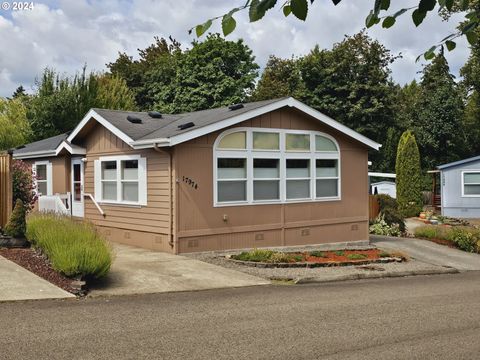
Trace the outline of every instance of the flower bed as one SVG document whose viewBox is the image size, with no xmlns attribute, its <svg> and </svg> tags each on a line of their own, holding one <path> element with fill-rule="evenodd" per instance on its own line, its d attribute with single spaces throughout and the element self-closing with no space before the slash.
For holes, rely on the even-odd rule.
<svg viewBox="0 0 480 360">
<path fill-rule="evenodd" d="M 244 265 L 260 267 L 319 267 L 336 266 L 359 265 L 374 263 L 400 262 L 406 260 L 405 256 L 398 254 L 390 254 L 378 249 L 356 250 L 317 251 L 307 252 L 294 252 L 290 253 L 267 250 L 258 250 L 257 249 L 247 252 L 243 252 L 237 255 L 228 255 L 227 259 Z"/>
<path fill-rule="evenodd" d="M 424 225 L 416 228 L 414 234 L 416 238 L 419 238 L 432 241 L 442 245 L 446 245 L 450 247 L 454 247 L 464 251 L 475 253 L 480 253 L 480 230 L 476 228 L 468 226 L 458 226 L 436 225 Z"/>
</svg>

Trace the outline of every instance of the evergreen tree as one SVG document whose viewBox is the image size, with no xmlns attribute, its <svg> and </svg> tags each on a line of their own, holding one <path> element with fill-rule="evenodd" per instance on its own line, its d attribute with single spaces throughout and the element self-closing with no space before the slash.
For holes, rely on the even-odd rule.
<svg viewBox="0 0 480 360">
<path fill-rule="evenodd" d="M 422 154 L 422 164 L 424 169 L 431 169 L 441 164 L 457 160 L 464 156 L 465 148 L 464 133 L 462 123 L 463 102 L 461 94 L 452 74 L 450 74 L 448 64 L 444 56 L 440 54 L 428 65 L 424 67 L 420 88 L 420 92 L 418 100 L 415 104 L 416 118 L 413 126 Z"/>
<path fill-rule="evenodd" d="M 26 94 L 24 87 L 21 84 L 15 91 L 12 96 L 13 99 L 20 98 L 21 98 L 27 95 Z"/>
<path fill-rule="evenodd" d="M 396 175 L 396 192 L 399 211 L 406 217 L 410 217 L 418 215 L 422 208 L 421 178 L 420 155 L 418 147 L 416 142 L 415 137 L 411 131 L 407 130 L 401 136 L 398 146 L 395 169 Z"/>
</svg>

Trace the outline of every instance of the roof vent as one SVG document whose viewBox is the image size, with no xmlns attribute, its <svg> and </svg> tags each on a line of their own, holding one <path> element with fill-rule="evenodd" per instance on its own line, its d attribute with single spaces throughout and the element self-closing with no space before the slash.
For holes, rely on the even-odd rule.
<svg viewBox="0 0 480 360">
<path fill-rule="evenodd" d="M 148 114 L 151 118 L 157 118 L 155 119 L 162 118 L 162 114 L 160 112 L 154 111 L 149 111 Z"/>
<path fill-rule="evenodd" d="M 128 121 L 135 124 L 138 124 L 142 123 L 142 120 L 139 118 L 135 116 L 129 115 L 128 114 L 127 119 Z"/>
<path fill-rule="evenodd" d="M 229 107 L 230 110 L 232 111 L 237 110 L 245 107 L 244 106 L 242 103 L 238 103 L 240 104 L 234 104 L 230 106 Z"/>
<path fill-rule="evenodd" d="M 184 124 L 178 125 L 178 129 L 180 130 L 184 130 L 192 127 L 196 125 L 192 122 L 189 122 Z"/>
</svg>

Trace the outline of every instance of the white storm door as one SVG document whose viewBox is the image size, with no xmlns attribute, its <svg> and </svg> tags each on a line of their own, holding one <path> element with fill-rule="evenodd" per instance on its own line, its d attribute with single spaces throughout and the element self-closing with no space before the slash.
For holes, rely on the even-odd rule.
<svg viewBox="0 0 480 360">
<path fill-rule="evenodd" d="M 72 208 L 72 216 L 80 217 L 84 217 L 84 198 L 83 194 L 84 188 L 84 164 L 81 159 L 72 159 L 71 164 L 71 168 L 72 190 L 71 188 L 72 202 L 71 206 Z"/>
</svg>

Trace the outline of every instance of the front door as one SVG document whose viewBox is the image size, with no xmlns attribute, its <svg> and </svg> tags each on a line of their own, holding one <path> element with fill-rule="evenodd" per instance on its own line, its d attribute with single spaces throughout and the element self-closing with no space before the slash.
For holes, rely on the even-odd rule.
<svg viewBox="0 0 480 360">
<path fill-rule="evenodd" d="M 71 191 L 72 195 L 72 202 L 71 206 L 72 210 L 72 216 L 80 217 L 84 217 L 84 198 L 83 194 L 84 182 L 84 162 L 80 159 L 72 159 L 71 164 L 71 169 L 72 187 Z"/>
</svg>

